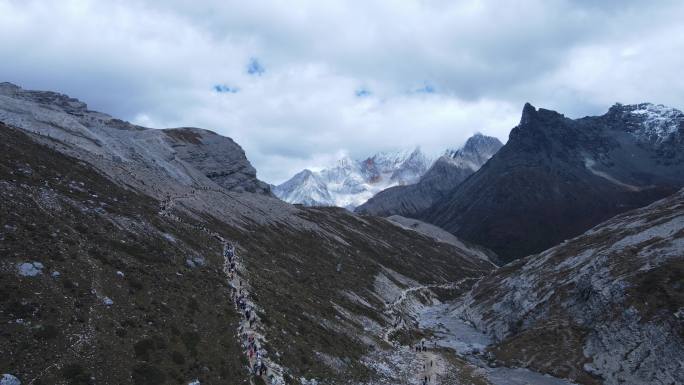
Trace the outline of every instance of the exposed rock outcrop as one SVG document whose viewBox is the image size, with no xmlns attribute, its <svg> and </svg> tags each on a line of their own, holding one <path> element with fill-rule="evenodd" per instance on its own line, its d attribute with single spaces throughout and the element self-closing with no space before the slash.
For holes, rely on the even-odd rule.
<svg viewBox="0 0 684 385">
<path fill-rule="evenodd" d="M 619 213 L 648 204 L 676 191 L 684 185 L 684 114 L 674 109 L 648 104 L 630 106 L 616 105 L 605 115 L 572 120 L 554 111 L 535 108 L 527 103 L 523 110 L 520 124 L 512 130 L 507 144 L 478 171 L 418 217 L 423 220 L 437 225 L 465 240 L 490 248 L 504 260 L 508 261 L 549 248 Z"/>
</svg>

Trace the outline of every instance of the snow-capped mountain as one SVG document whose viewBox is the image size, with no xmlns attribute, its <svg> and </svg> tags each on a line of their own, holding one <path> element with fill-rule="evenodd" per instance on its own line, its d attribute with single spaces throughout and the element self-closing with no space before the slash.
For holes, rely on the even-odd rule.
<svg viewBox="0 0 684 385">
<path fill-rule="evenodd" d="M 557 112 L 525 104 L 519 125 L 511 131 L 508 142 L 479 170 L 431 207 L 423 211 L 417 218 L 441 227 L 463 239 L 493 249 L 505 262 L 541 251 L 572 237 L 615 215 L 650 203 L 684 187 L 684 114 L 676 109 L 648 103 L 631 105 L 614 104 L 604 115 L 570 119 Z"/>
<path fill-rule="evenodd" d="M 475 172 L 504 145 L 496 138 L 477 133 L 468 139 L 462 148 L 448 150 L 440 157 L 434 163 L 416 184 L 393 187 L 380 192 L 355 210 L 360 213 L 384 216 L 397 215 L 412 217 L 429 207 Z"/>
<path fill-rule="evenodd" d="M 484 135 L 480 133 L 477 133 L 468 139 L 462 148 L 456 149 L 448 149 L 440 159 L 459 168 L 476 171 L 504 145 L 497 138 Z"/>
<path fill-rule="evenodd" d="M 274 194 L 286 202 L 302 204 L 310 206 L 337 206 L 352 209 L 365 202 L 375 194 L 389 187 L 416 183 L 428 169 L 433 162 L 417 147 L 414 151 L 382 152 L 362 160 L 355 160 L 348 157 L 341 159 L 332 167 L 317 171 L 305 170 L 297 174 L 289 180 L 273 188 Z"/>
</svg>

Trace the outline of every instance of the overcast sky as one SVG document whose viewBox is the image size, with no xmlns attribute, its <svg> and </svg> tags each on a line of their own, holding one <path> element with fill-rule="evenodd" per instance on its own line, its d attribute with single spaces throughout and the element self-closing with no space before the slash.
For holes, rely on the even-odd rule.
<svg viewBox="0 0 684 385">
<path fill-rule="evenodd" d="M 528 101 L 538 107 L 553 109 L 572 117 L 604 113 L 614 102 L 631 103 L 646 101 L 684 108 L 684 1 L 552 1 L 368 0 L 194 1 L 61 1 L 0 0 L 0 81 L 11 81 L 25 88 L 60 91 L 87 102 L 91 108 L 149 127 L 195 126 L 218 131 L 241 144 L 263 180 L 278 184 L 303 168 L 323 166 L 344 155 L 360 158 L 378 151 L 421 146 L 427 153 L 438 154 L 448 147 L 457 147 L 476 131 L 506 139 L 511 128 L 517 124 L 523 104 Z"/>
</svg>

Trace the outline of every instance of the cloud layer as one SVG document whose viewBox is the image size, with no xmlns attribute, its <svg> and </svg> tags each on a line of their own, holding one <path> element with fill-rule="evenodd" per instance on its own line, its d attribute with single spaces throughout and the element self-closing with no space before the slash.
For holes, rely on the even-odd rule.
<svg viewBox="0 0 684 385">
<path fill-rule="evenodd" d="M 65 1 L 0 0 L 0 78 L 28 88 L 57 90 L 86 101 L 95 109 L 151 127 L 200 126 L 228 135 L 242 145 L 264 181 L 279 183 L 304 167 L 321 166 L 344 154 L 359 157 L 378 151 L 419 145 L 432 154 L 460 144 L 477 130 L 505 140 L 525 101 L 560 111 L 572 117 L 604 112 L 614 102 L 631 103 L 649 101 L 684 108 L 684 78 L 679 74 L 684 65 L 684 4 L 680 1 L 516 1 L 303 1 L 180 1 Z"/>
</svg>

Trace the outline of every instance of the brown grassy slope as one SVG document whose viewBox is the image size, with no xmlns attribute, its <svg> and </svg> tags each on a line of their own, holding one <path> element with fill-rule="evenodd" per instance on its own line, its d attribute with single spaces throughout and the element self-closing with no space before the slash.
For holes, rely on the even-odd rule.
<svg viewBox="0 0 684 385">
<path fill-rule="evenodd" d="M 242 383 L 246 381 L 235 334 L 237 316 L 230 303 L 220 268 L 220 245 L 203 233 L 157 215 L 158 202 L 147 197 L 118 187 L 86 165 L 35 143 L 23 133 L 0 124 L 0 347 L 0 372 L 15 374 L 23 383 L 44 384 L 180 384 L 198 378 L 204 383 Z M 39 277 L 24 277 L 17 274 L 17 263 L 39 261 L 45 266 Z M 184 265 L 185 257 L 198 255 L 207 257 L 207 266 L 191 270 Z M 112 298 L 113 306 L 104 305 L 104 297 Z"/>
</svg>

